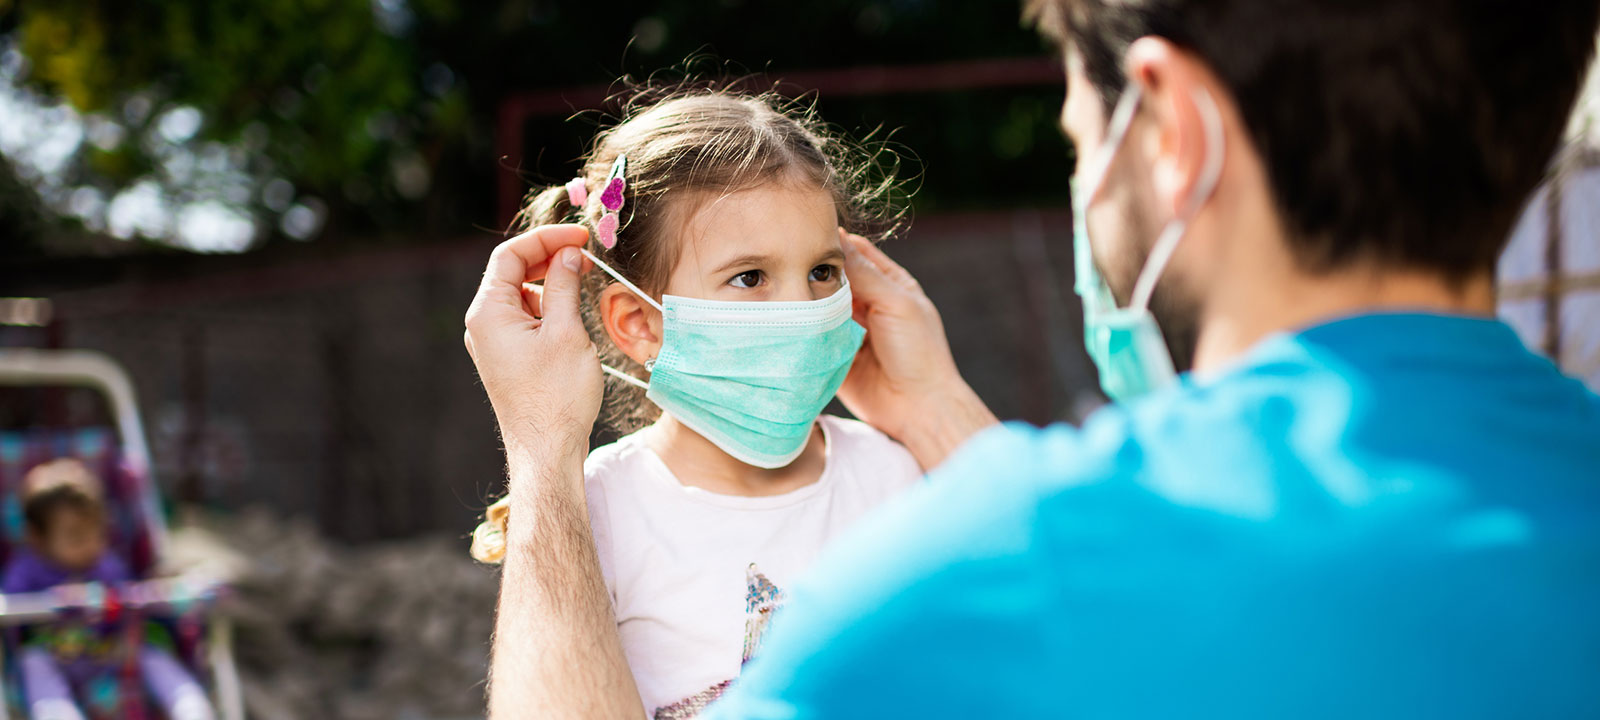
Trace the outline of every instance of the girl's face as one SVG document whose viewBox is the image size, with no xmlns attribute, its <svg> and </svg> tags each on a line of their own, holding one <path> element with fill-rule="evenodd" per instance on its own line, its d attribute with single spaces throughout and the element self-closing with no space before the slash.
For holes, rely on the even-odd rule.
<svg viewBox="0 0 1600 720">
<path fill-rule="evenodd" d="M 59 507 L 51 513 L 47 532 L 36 540 L 40 553 L 56 564 L 76 572 L 83 571 L 93 566 L 107 549 L 107 534 L 104 520 L 99 513 L 75 507 Z"/>
<path fill-rule="evenodd" d="M 777 182 L 706 200 L 680 223 L 675 241 L 680 255 L 661 293 L 683 297 L 727 301 L 811 301 L 830 297 L 842 288 L 843 249 L 833 198 L 826 190 L 796 184 Z M 663 335 L 661 315 L 617 283 L 605 289 L 600 300 L 602 320 L 614 344 L 636 362 L 643 363 L 659 354 Z"/>
<path fill-rule="evenodd" d="M 807 301 L 828 298 L 841 288 L 844 257 L 833 198 L 824 189 L 777 182 L 708 200 L 683 222 L 678 240 L 680 255 L 663 293 L 692 298 L 734 301 Z"/>
</svg>

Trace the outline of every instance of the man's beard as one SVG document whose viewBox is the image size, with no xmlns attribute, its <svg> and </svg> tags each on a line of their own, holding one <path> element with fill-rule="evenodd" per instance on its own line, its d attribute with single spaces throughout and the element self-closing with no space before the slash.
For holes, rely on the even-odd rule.
<svg viewBox="0 0 1600 720">
<path fill-rule="evenodd" d="M 1199 307 L 1190 294 L 1184 291 L 1179 282 L 1164 277 L 1155 287 L 1151 301 L 1151 311 L 1173 361 L 1174 369 L 1179 373 L 1187 372 L 1193 368 L 1199 330 Z"/>
<path fill-rule="evenodd" d="M 1182 373 L 1192 369 L 1199 332 L 1200 303 L 1183 285 L 1181 278 L 1175 277 L 1173 264 L 1169 262 L 1152 291 L 1149 308 L 1160 330 L 1176 371 Z M 1135 207 L 1125 206 L 1121 209 L 1122 230 L 1129 234 L 1124 245 L 1129 249 L 1124 256 L 1102 268 L 1102 273 L 1119 307 L 1128 307 L 1139 274 L 1148 261 L 1155 242 L 1165 223 L 1158 226 L 1151 221 L 1151 216 Z M 1128 205 L 1137 205 L 1136 199 Z"/>
</svg>

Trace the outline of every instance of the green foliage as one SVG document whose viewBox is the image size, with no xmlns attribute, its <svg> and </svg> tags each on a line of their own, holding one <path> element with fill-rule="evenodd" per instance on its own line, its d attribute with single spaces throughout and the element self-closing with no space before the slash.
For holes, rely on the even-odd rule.
<svg viewBox="0 0 1600 720">
<path fill-rule="evenodd" d="M 406 32 L 413 23 L 429 20 L 398 4 L 394 13 L 376 12 L 371 0 L 170 0 L 130 3 L 95 0 L 57 0 L 19 5 L 11 17 L 15 44 L 30 63 L 25 85 L 43 95 L 62 98 L 86 117 L 123 126 L 122 141 L 109 147 L 86 146 L 65 182 L 99 187 L 109 195 L 143 179 L 157 179 L 175 201 L 206 196 L 205 183 L 171 167 L 176 144 L 201 157 L 219 144 L 240 161 L 229 166 L 249 177 L 242 186 L 257 191 L 276 178 L 288 180 L 298 197 L 314 197 L 333 205 L 335 215 L 356 231 L 404 226 L 413 219 L 431 180 L 427 164 L 416 161 L 417 148 L 459 138 L 470 119 L 462 89 L 447 83 L 424 89 L 424 54 Z M 201 120 L 196 135 L 174 141 L 162 137 L 160 123 L 169 110 L 198 108 Z M 271 226 L 286 206 L 282 199 L 240 198 L 236 187 L 229 202 Z M 454 10 L 438 7 L 448 19 Z"/>
<path fill-rule="evenodd" d="M 47 221 L 39 199 L 33 189 L 17 177 L 11 165 L 4 157 L 0 157 L 0 229 L 4 229 L 4 235 L 16 239 L 36 236 L 45 232 Z"/>
<path fill-rule="evenodd" d="M 771 72 L 1041 55 L 1045 48 L 1034 32 L 1020 26 L 1018 4 L 940 0 L 815 0 L 801 4 L 751 0 L 617 0 L 600 4 L 549 0 L 57 0 L 13 4 L 0 0 L 0 31 L 29 61 L 23 84 L 44 96 L 62 98 L 87 119 L 122 127 L 119 142 L 84 143 L 62 183 L 99 188 L 108 198 L 138 182 L 155 180 L 175 203 L 220 196 L 271 230 L 286 211 L 283 180 L 294 190 L 288 200 L 323 208 L 338 236 L 427 233 L 452 235 L 497 224 L 493 203 L 496 175 L 509 168 L 547 179 L 563 177 L 594 124 L 541 117 L 526 127 L 526 158 L 494 158 L 492 141 L 499 104 L 513 92 L 614 83 L 625 74 L 641 77 L 700 53 L 728 60 L 735 71 Z M 927 163 L 920 203 L 927 207 L 968 207 L 1017 202 L 1065 202 L 1062 142 L 1054 127 L 1059 87 L 985 92 L 981 102 L 960 95 L 822 99 L 824 118 L 851 131 L 889 130 Z M 226 159 L 232 186 L 184 170 L 183 154 Z M 193 137 L 164 138 L 162 119 L 185 107 L 199 110 L 201 121 Z"/>
</svg>

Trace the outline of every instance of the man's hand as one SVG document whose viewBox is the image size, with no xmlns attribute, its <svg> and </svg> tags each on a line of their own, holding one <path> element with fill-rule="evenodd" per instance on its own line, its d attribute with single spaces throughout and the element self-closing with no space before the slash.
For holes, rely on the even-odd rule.
<svg viewBox="0 0 1600 720">
<path fill-rule="evenodd" d="M 953 359 L 939 314 L 913 277 L 864 238 L 843 232 L 847 276 L 851 282 L 856 320 L 868 329 L 866 340 L 838 396 L 853 414 L 906 445 L 926 471 L 934 468 L 970 436 L 998 421 L 961 377 Z"/>
<path fill-rule="evenodd" d="M 587 238 L 587 230 L 574 224 L 539 227 L 502 243 L 492 253 L 480 287 L 466 315 L 465 344 L 474 361 L 501 428 L 510 466 L 516 467 L 534 457 L 556 453 L 569 461 L 575 452 L 580 463 L 587 450 L 587 438 L 598 414 L 603 388 L 597 354 L 579 316 L 579 277 L 586 263 L 577 249 Z M 524 287 L 524 283 L 545 279 L 544 288 Z"/>
<path fill-rule="evenodd" d="M 490 673 L 489 714 L 495 720 L 523 718 L 638 718 L 644 712 L 624 655 L 593 541 L 583 488 L 583 461 L 603 392 L 598 358 L 579 316 L 579 279 L 585 263 L 577 248 L 588 236 L 578 225 L 542 226 L 499 245 L 492 254 L 481 286 L 466 316 L 466 342 L 498 420 L 508 459 L 510 511 Z M 524 283 L 544 278 L 544 288 L 524 288 Z"/>
</svg>

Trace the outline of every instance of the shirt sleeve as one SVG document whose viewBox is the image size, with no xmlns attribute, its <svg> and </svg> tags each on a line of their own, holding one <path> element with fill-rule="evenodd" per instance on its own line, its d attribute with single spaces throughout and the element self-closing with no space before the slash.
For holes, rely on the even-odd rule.
<svg viewBox="0 0 1600 720">
<path fill-rule="evenodd" d="M 848 457 L 854 463 L 859 463 L 863 475 L 897 492 L 920 483 L 924 477 L 924 472 L 915 458 L 905 446 L 877 429 L 859 421 L 829 416 L 825 416 L 824 421 L 830 423 L 833 432 L 839 439 L 850 443 L 843 452 L 834 457 Z"/>
<path fill-rule="evenodd" d="M 615 564 L 614 560 L 610 513 L 605 483 L 594 472 L 586 472 L 585 492 L 591 530 L 603 578 L 615 612 L 618 599 Z"/>
<path fill-rule="evenodd" d="M 762 654 L 745 668 L 739 681 L 703 717 L 718 720 L 734 718 L 820 718 L 948 716 L 986 716 L 984 698 L 1010 691 L 1003 673 L 982 673 L 987 659 L 1000 660 L 1042 641 L 1022 623 L 1007 625 L 1006 617 L 1028 617 L 1026 605 L 1042 601 L 1032 563 L 1028 559 L 1037 474 L 1042 463 L 1062 467 L 1059 455 L 1040 452 L 1034 428 L 1012 424 L 982 433 L 916 488 L 830 545 L 812 574 L 798 583 L 784 612 L 777 616 Z M 1064 428 L 1054 432 L 1068 438 L 1075 432 Z"/>
<path fill-rule="evenodd" d="M 925 479 L 926 474 L 910 451 L 898 442 L 885 436 L 884 441 L 886 445 L 883 455 L 886 468 L 886 477 L 892 478 L 905 487 L 915 486 Z"/>
<path fill-rule="evenodd" d="M 3 579 L 0 583 L 0 591 L 7 593 L 20 593 L 31 592 L 38 589 L 33 578 L 36 573 L 32 572 L 38 563 L 28 551 L 22 550 L 13 554 L 10 563 L 6 566 Z"/>
</svg>

